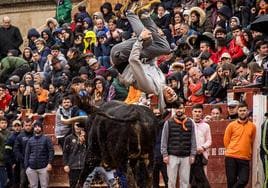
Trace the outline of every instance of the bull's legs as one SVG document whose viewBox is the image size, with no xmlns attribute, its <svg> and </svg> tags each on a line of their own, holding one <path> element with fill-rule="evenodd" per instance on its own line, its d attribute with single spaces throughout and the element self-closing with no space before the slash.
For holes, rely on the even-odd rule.
<svg viewBox="0 0 268 188">
<path fill-rule="evenodd" d="M 134 124 L 133 126 L 134 126 L 133 128 L 135 133 L 137 137 L 138 145 L 138 153 L 130 154 L 129 157 L 130 159 L 134 159 L 139 157 L 141 153 L 141 138 L 140 140 L 141 134 L 141 128 L 142 127 L 138 126 L 138 124 Z"/>
</svg>

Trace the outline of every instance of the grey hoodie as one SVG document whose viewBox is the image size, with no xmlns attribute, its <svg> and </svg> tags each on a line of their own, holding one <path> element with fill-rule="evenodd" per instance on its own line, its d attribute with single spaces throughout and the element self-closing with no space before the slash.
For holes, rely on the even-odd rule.
<svg viewBox="0 0 268 188">
<path fill-rule="evenodd" d="M 127 79 L 129 83 L 134 83 L 135 86 L 142 91 L 148 94 L 154 94 L 158 96 L 159 100 L 160 109 L 163 111 L 166 105 L 164 100 L 163 91 L 163 90 L 165 86 L 165 77 L 161 70 L 157 67 L 155 63 L 156 63 L 154 58 L 150 61 L 146 63 L 142 63 L 140 59 L 140 56 L 142 48 L 142 43 L 144 43 L 137 40 L 134 44 L 129 58 L 129 65 L 124 71 L 122 75 L 124 79 Z"/>
</svg>

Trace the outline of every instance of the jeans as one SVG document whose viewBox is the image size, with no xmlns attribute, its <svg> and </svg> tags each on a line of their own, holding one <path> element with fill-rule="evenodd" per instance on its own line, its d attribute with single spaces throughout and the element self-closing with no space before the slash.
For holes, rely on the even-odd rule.
<svg viewBox="0 0 268 188">
<path fill-rule="evenodd" d="M 181 188 L 187 188 L 191 185 L 189 184 L 190 174 L 190 169 L 191 165 L 190 164 L 189 157 L 179 157 L 171 155 L 169 155 L 169 162 L 167 166 L 168 180 L 168 187 L 171 188 L 176 188 L 177 174 L 177 173 L 179 169 L 180 187 Z"/>
<path fill-rule="evenodd" d="M 4 188 L 6 186 L 7 180 L 7 174 L 5 166 L 0 166 L 0 188 Z"/>
<path fill-rule="evenodd" d="M 71 169 L 68 175 L 69 176 L 69 180 L 70 188 L 75 188 L 78 182 L 80 176 L 81 170 L 82 169 Z"/>
<path fill-rule="evenodd" d="M 100 62 L 101 66 L 103 66 L 107 68 L 107 69 L 110 68 L 111 64 L 110 66 L 110 57 L 108 56 L 99 56 L 98 58 L 98 62 Z"/>
<path fill-rule="evenodd" d="M 132 13 L 127 14 L 127 18 L 131 25 L 136 36 L 139 36 L 140 34 L 143 30 L 145 28 L 151 31 L 152 33 L 153 41 L 152 39 L 152 44 L 142 49 L 141 54 L 141 58 L 145 58 L 152 59 L 159 56 L 166 54 L 170 54 L 171 51 L 170 46 L 168 42 L 164 36 L 160 36 L 158 32 L 157 27 L 153 20 L 149 17 L 147 18 L 141 19 L 136 15 Z M 125 62 L 128 62 L 129 56 L 131 52 L 133 44 L 138 40 L 135 38 L 131 38 L 129 39 L 124 41 L 120 43 L 115 45 L 111 50 L 111 56 L 115 65 L 118 65 Z"/>
<path fill-rule="evenodd" d="M 249 179 L 249 172 L 250 170 L 249 165 L 249 161 L 230 157 L 225 157 L 225 163 L 226 173 L 228 188 L 242 188 L 246 187 L 247 184 Z"/>
<path fill-rule="evenodd" d="M 47 188 L 49 183 L 49 175 L 47 169 L 48 168 L 36 169 L 32 169 L 28 167 L 26 171 L 27 176 L 30 183 L 30 187 L 33 188 L 38 188 L 38 184 L 40 181 L 41 188 Z"/>
</svg>

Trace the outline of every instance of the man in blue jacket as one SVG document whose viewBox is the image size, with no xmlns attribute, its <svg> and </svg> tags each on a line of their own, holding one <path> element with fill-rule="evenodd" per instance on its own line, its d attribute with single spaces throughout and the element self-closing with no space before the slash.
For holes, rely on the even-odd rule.
<svg viewBox="0 0 268 188">
<path fill-rule="evenodd" d="M 54 157 L 54 150 L 51 139 L 50 138 L 43 135 L 43 126 L 42 121 L 38 120 L 33 124 L 34 130 L 34 136 L 30 138 L 28 142 L 26 147 L 24 163 L 26 170 L 26 172 L 30 185 L 31 188 L 38 188 L 38 182 L 40 182 L 41 188 L 47 188 L 49 183 L 49 176 L 48 172 L 52 170 L 52 168 L 51 164 Z"/>
<path fill-rule="evenodd" d="M 14 153 L 16 158 L 20 164 L 19 167 L 20 165 L 20 187 L 28 187 L 28 181 L 26 173 L 26 169 L 24 166 L 24 159 L 26 147 L 28 141 L 33 135 L 32 120 L 29 118 L 25 118 L 23 121 L 23 130 L 17 137 L 15 141 L 14 149 Z"/>
</svg>

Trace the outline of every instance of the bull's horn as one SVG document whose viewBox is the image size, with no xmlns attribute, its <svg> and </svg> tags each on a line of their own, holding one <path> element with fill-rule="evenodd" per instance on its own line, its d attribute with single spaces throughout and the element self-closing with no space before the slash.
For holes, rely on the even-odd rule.
<svg viewBox="0 0 268 188">
<path fill-rule="evenodd" d="M 61 122 L 65 125 L 72 125 L 76 122 L 82 123 L 88 120 L 88 116 L 78 116 L 67 119 L 64 119 L 62 115 L 61 117 Z"/>
</svg>

